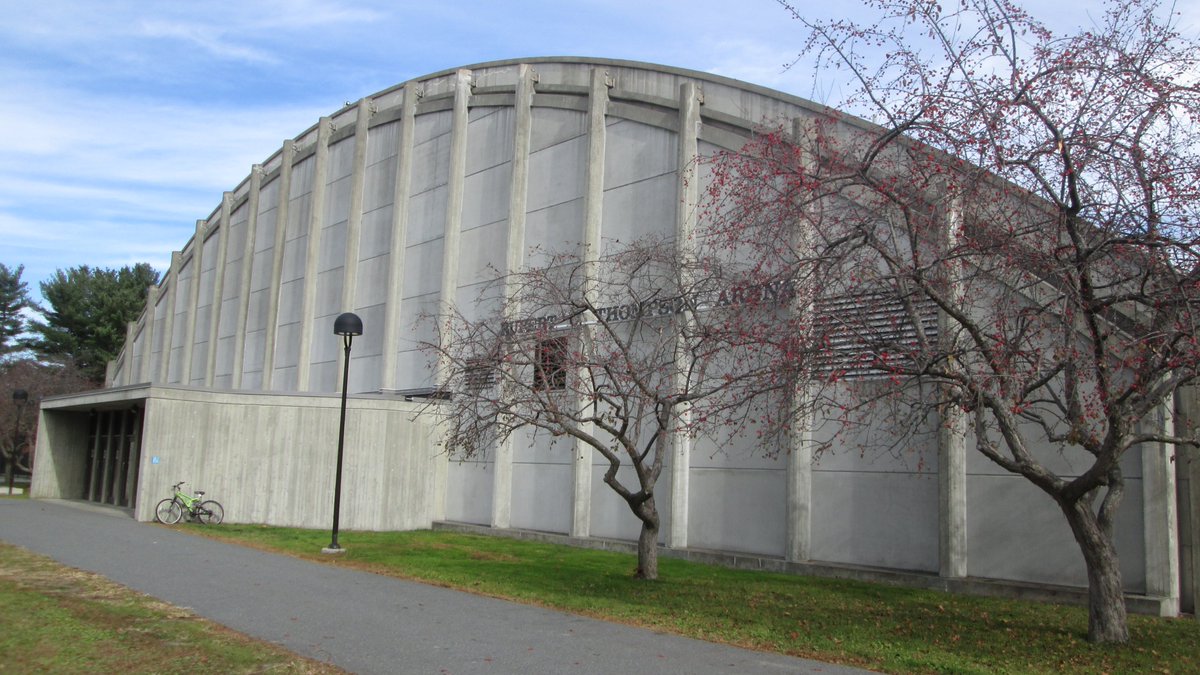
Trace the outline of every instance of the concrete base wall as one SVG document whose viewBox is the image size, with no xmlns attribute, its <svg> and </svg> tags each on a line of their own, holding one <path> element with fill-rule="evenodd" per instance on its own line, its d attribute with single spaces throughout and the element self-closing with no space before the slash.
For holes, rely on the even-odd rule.
<svg viewBox="0 0 1200 675">
<path fill-rule="evenodd" d="M 139 405 L 145 408 L 142 449 L 134 514 L 138 520 L 153 520 L 156 502 L 170 495 L 172 484 L 186 480 L 186 490 L 200 489 L 224 505 L 226 522 L 318 528 L 331 527 L 340 397 L 233 393 L 146 386 L 58 399 L 44 403 L 32 497 L 82 498 L 88 410 L 119 405 Z M 445 458 L 437 453 L 430 424 L 419 415 L 420 405 L 387 398 L 352 397 L 348 400 L 340 520 L 343 529 L 394 530 L 429 528 L 445 482 Z"/>
</svg>

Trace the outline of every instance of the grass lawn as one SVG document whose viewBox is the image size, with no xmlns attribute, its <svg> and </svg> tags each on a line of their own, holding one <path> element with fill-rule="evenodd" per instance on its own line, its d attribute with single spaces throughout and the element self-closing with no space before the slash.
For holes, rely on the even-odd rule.
<svg viewBox="0 0 1200 675">
<path fill-rule="evenodd" d="M 23 673 L 283 673 L 325 674 L 342 673 L 337 667 L 303 658 L 269 643 L 257 641 L 179 609 L 130 590 L 97 575 L 69 568 L 14 546 L 0 543 L 0 662 L 0 672 Z"/>
<path fill-rule="evenodd" d="M 1084 608 L 963 596 L 857 582 L 734 570 L 665 558 L 660 560 L 660 581 L 648 582 L 632 579 L 636 561 L 632 555 L 489 537 L 430 531 L 398 533 L 342 532 L 338 540 L 348 551 L 336 558 L 319 553 L 329 540 L 329 532 L 226 524 L 216 528 L 187 526 L 194 532 L 336 565 L 353 567 L 714 641 L 892 672 L 1013 673 L 1200 673 L 1200 621 L 1131 616 L 1131 645 L 1097 647 L 1086 642 L 1087 615 Z"/>
</svg>

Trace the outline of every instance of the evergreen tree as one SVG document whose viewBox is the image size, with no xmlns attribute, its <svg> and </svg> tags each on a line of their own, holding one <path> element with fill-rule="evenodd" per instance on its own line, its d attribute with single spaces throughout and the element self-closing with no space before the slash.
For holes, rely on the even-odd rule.
<svg viewBox="0 0 1200 675">
<path fill-rule="evenodd" d="M 40 284 L 42 294 L 49 306 L 41 308 L 45 321 L 31 321 L 30 330 L 36 335 L 30 345 L 41 357 L 72 363 L 92 381 L 102 382 L 107 362 L 115 357 L 124 342 L 126 323 L 137 318 L 143 307 L 147 287 L 158 282 L 158 274 L 146 263 L 118 269 L 79 267 L 58 271 L 51 279 Z"/>
<path fill-rule="evenodd" d="M 25 329 L 26 320 L 21 311 L 31 305 L 27 285 L 21 278 L 24 268 L 22 264 L 13 269 L 0 262 L 0 358 L 4 358 L 19 349 L 16 339 Z"/>
</svg>

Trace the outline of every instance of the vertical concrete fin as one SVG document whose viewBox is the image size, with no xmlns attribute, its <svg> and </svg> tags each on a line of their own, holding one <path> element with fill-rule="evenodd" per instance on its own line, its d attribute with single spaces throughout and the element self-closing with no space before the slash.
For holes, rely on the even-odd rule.
<svg viewBox="0 0 1200 675">
<path fill-rule="evenodd" d="M 191 383 L 192 364 L 198 328 L 197 317 L 201 277 L 204 263 L 203 258 L 204 241 L 207 233 L 205 221 L 198 219 L 192 242 L 191 272 L 186 319 L 186 325 L 180 373 L 180 384 L 187 386 Z"/>
<path fill-rule="evenodd" d="M 373 108 L 371 98 L 362 98 L 357 103 L 350 192 L 346 224 L 345 251 L 339 312 L 356 312 L 359 254 L 360 250 L 365 182 L 367 145 L 369 134 L 369 123 Z M 337 350 L 337 371 L 342 372 L 345 355 L 344 350 Z M 342 385 L 341 378 L 337 378 L 334 389 L 340 392 Z M 365 330 L 380 330 L 380 326 L 366 326 Z"/>
<path fill-rule="evenodd" d="M 234 193 L 226 191 L 223 195 L 220 211 L 217 251 L 217 258 L 214 269 L 213 286 L 208 335 L 208 344 L 204 380 L 204 386 L 212 387 L 214 382 L 217 354 L 217 346 L 223 302 L 225 269 L 228 258 L 229 235 Z"/>
<path fill-rule="evenodd" d="M 532 100 L 534 91 L 535 75 L 530 65 L 522 64 L 518 68 L 514 107 L 514 143 L 510 184 L 506 261 L 505 273 L 510 275 L 522 268 L 524 260 L 526 209 L 529 172 L 528 166 L 532 128 Z M 491 527 L 506 528 L 511 526 L 513 457 L 512 438 L 508 437 L 497 444 L 494 453 L 493 480 L 493 496 L 491 514 Z M 507 312 L 519 311 L 513 304 L 512 291 L 506 291 Z"/>
<path fill-rule="evenodd" d="M 680 84 L 678 104 L 678 153 L 677 158 L 675 239 L 676 253 L 680 260 L 689 260 L 693 253 L 692 235 L 695 227 L 698 190 L 695 179 L 695 167 L 698 151 L 698 137 L 700 120 L 698 92 L 695 83 L 688 81 Z M 688 428 L 691 415 L 690 404 L 681 404 L 678 413 L 682 428 L 671 433 L 671 508 L 667 544 L 675 548 L 685 548 L 688 544 L 688 535 L 690 503 L 690 461 L 692 438 Z M 686 369 L 676 369 L 674 376 L 674 390 L 682 393 L 689 385 Z M 682 331 L 676 338 L 678 352 L 686 354 L 691 349 Z M 683 321 L 691 322 L 694 318 L 686 311 Z M 680 280 L 685 287 L 689 285 L 689 280 L 685 278 Z"/>
<path fill-rule="evenodd" d="M 276 344 L 279 316 L 283 261 L 291 194 L 291 180 L 295 159 L 295 142 L 288 140 L 283 143 L 281 155 L 278 196 L 271 267 L 271 281 L 267 300 L 268 304 L 265 326 L 263 371 L 261 389 L 265 391 L 273 389 L 273 378 L 275 367 Z"/>
<path fill-rule="evenodd" d="M 163 284 L 160 285 L 160 292 L 165 289 L 167 294 L 160 360 L 160 368 L 159 381 L 163 383 L 170 383 L 170 367 L 174 328 L 175 309 L 178 292 L 178 275 L 181 262 L 181 252 L 173 251 L 171 257 L 170 267 Z"/>
<path fill-rule="evenodd" d="M 154 369 L 153 350 L 155 335 L 155 326 L 156 310 L 160 286 L 151 285 L 146 288 L 146 308 L 144 312 L 145 322 L 142 333 L 143 345 L 139 370 L 139 381 L 153 383 L 157 377 Z"/>
<path fill-rule="evenodd" d="M 1166 617 L 1179 614 L 1180 593 L 1179 538 L 1175 468 L 1177 452 L 1172 444 L 1154 442 L 1140 445 L 1143 477 L 1143 533 L 1145 549 L 1146 595 L 1168 599 L 1162 611 Z M 1155 428 L 1147 430 L 1168 438 L 1176 433 L 1173 405 L 1163 404 L 1142 423 Z"/>
<path fill-rule="evenodd" d="M 241 388 L 244 369 L 245 348 L 252 277 L 254 248 L 257 235 L 258 212 L 260 208 L 263 168 L 261 164 L 254 164 L 251 169 L 247 209 L 248 209 L 246 229 L 243 245 L 240 271 L 236 325 L 234 333 L 233 356 L 231 379 L 231 388 L 236 390 Z"/>
<path fill-rule="evenodd" d="M 311 205 L 307 227 L 305 265 L 303 281 L 303 298 L 299 319 L 300 336 L 298 353 L 295 390 L 299 392 L 309 392 L 316 309 L 319 253 L 324 220 L 328 177 L 329 143 L 332 132 L 331 117 L 322 117 L 319 122 L 315 148 L 315 159 L 311 191 Z"/>
<path fill-rule="evenodd" d="M 811 559 L 813 498 L 812 471 L 814 456 L 812 433 L 815 424 L 814 393 L 802 384 L 790 393 L 795 403 L 794 407 L 796 418 L 792 420 L 793 432 L 789 437 L 786 485 L 786 539 L 785 558 L 790 561 L 806 561 Z M 817 126 L 811 118 L 802 117 L 793 120 L 792 131 L 793 142 L 799 146 L 804 167 L 810 170 L 817 166 Z M 811 324 L 806 318 L 814 313 L 814 297 L 805 289 L 794 295 L 789 304 L 789 311 L 801 326 Z M 795 228 L 793 245 L 799 250 L 808 246 L 814 232 L 805 228 Z M 815 205 L 811 209 L 821 208 Z"/>
<path fill-rule="evenodd" d="M 941 411 L 942 417 L 938 433 L 939 527 L 939 574 L 948 578 L 962 578 L 968 575 L 967 502 L 966 495 L 966 419 L 964 413 L 955 406 L 945 405 Z M 963 206 L 960 198 L 954 198 L 946 207 L 941 245 L 947 250 L 955 248 L 962 224 Z M 943 342 L 942 349 L 951 353 L 955 351 L 952 342 L 957 334 L 946 313 L 938 311 L 938 339 Z M 964 302 L 964 287 L 960 280 L 955 280 L 954 295 Z"/>
<path fill-rule="evenodd" d="M 123 363 L 120 374 L 120 384 L 125 385 L 136 382 L 137 373 L 136 369 L 139 364 L 134 360 L 137 333 L 136 329 L 137 325 L 137 320 L 127 322 L 125 339 L 121 355 Z"/>
<path fill-rule="evenodd" d="M 462 68 L 456 73 L 452 118 L 446 213 L 443 243 L 443 257 L 439 301 L 439 320 L 445 321 L 452 313 L 456 300 L 459 273 L 460 241 L 465 182 L 472 72 Z M 436 387 L 443 387 L 448 376 L 449 365 L 445 357 L 439 357 L 434 380 Z"/>
<path fill-rule="evenodd" d="M 600 252 L 603 205 L 607 118 L 611 79 L 606 71 L 594 67 L 590 73 L 588 124 L 588 151 L 584 193 L 584 228 L 581 256 L 587 268 L 584 273 L 584 296 L 594 298 L 596 293 L 595 262 Z M 592 494 L 592 448 L 578 439 L 575 443 L 573 463 L 573 497 L 571 537 L 590 537 Z M 590 327 L 584 327 L 585 349 L 590 349 Z"/>
<path fill-rule="evenodd" d="M 367 147 L 369 135 L 369 123 L 372 109 L 372 99 L 364 98 L 357 102 L 353 163 L 347 221 L 346 246 L 341 303 L 340 311 L 355 311 L 357 291 L 359 250 L 361 237 L 361 226 L 363 214 Z"/>
<path fill-rule="evenodd" d="M 397 167 L 393 192 L 386 314 L 384 332 L 381 388 L 394 389 L 399 387 L 398 359 L 401 337 L 402 302 L 404 291 L 403 284 L 413 157 L 415 116 L 416 106 L 419 96 L 417 83 L 411 81 L 405 85 L 396 155 Z"/>
<path fill-rule="evenodd" d="M 505 273 L 509 274 L 520 269 L 524 261 L 526 213 L 529 173 L 529 159 L 532 130 L 532 101 L 536 76 L 531 66 L 522 63 L 519 67 L 515 94 L 514 113 L 514 145 L 509 198 L 506 263 Z"/>
</svg>

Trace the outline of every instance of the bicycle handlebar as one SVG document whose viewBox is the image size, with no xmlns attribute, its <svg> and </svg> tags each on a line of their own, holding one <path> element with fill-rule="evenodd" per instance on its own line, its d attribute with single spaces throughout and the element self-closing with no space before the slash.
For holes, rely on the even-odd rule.
<svg viewBox="0 0 1200 675">
<path fill-rule="evenodd" d="M 176 483 L 173 487 L 173 491 L 178 491 L 182 485 L 184 485 L 186 481 L 182 481 L 178 483 Z"/>
</svg>

